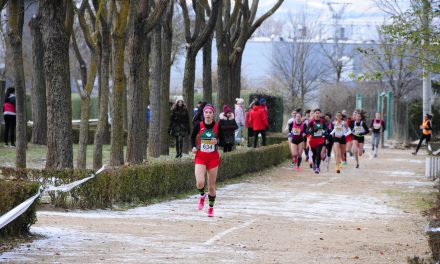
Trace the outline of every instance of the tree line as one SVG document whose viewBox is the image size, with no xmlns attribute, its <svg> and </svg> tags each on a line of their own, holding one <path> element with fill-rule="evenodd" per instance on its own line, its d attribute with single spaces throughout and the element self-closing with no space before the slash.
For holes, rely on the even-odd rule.
<svg viewBox="0 0 440 264">
<path fill-rule="evenodd" d="M 218 88 L 217 105 L 234 105 L 234 99 L 240 95 L 241 67 L 243 53 L 247 42 L 258 27 L 280 7 L 284 0 L 279 0 L 266 12 L 258 16 L 259 1 L 237 0 L 81 0 L 38 0 L 38 11 L 29 21 L 32 55 L 32 112 L 33 118 L 32 143 L 47 145 L 46 170 L 73 168 L 74 162 L 72 137 L 71 72 L 76 68 L 80 71 L 80 82 L 74 79 L 81 99 L 81 119 L 78 154 L 76 161 L 76 168 L 85 168 L 89 125 L 89 107 L 91 95 L 97 80 L 99 100 L 99 120 L 94 138 L 93 153 L 93 168 L 102 166 L 103 147 L 109 114 L 111 118 L 111 133 L 109 166 L 118 166 L 125 163 L 136 164 L 142 163 L 147 157 L 147 152 L 152 158 L 168 154 L 168 137 L 167 132 L 169 123 L 170 69 L 174 59 L 173 48 L 175 44 L 173 27 L 176 20 L 182 19 L 186 54 L 183 86 L 183 95 L 189 109 L 193 109 L 196 55 L 203 49 L 203 95 L 205 101 L 212 102 L 212 40 L 216 41 L 218 56 L 217 64 Z M 25 8 L 25 0 L 1 0 L 0 9 L 7 8 L 7 48 L 13 62 L 10 69 L 13 85 L 16 89 L 17 132 L 16 167 L 26 168 L 26 133 L 25 102 L 26 92 L 23 61 L 23 32 Z M 149 125 L 145 117 L 147 105 L 151 105 L 151 119 Z M 127 139 L 124 138 L 124 112 L 126 116 Z M 71 65 L 70 59 L 72 50 L 77 63 Z M 84 41 L 85 47 L 79 44 L 80 37 Z M 123 145 L 128 145 L 124 156 Z"/>
</svg>

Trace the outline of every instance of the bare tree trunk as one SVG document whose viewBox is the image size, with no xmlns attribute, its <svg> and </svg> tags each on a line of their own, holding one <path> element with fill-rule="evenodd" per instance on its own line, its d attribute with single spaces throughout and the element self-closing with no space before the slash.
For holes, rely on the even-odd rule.
<svg viewBox="0 0 440 264">
<path fill-rule="evenodd" d="M 101 39 L 102 37 L 101 46 L 101 71 L 100 76 L 101 80 L 99 102 L 99 119 L 95 136 L 94 140 L 93 163 L 93 168 L 97 169 L 102 166 L 102 152 L 108 125 L 107 123 L 108 117 L 109 91 L 110 67 L 111 41 L 110 37 L 109 26 L 105 23 L 101 23 Z"/>
<path fill-rule="evenodd" d="M 212 36 L 211 36 L 204 46 L 203 49 L 203 101 L 213 103 L 212 96 L 212 43 L 213 39 Z"/>
<path fill-rule="evenodd" d="M 162 76 L 161 99 L 161 118 L 160 135 L 161 155 L 169 155 L 169 137 L 168 132 L 170 117 L 170 105 L 169 101 L 170 93 L 171 65 L 172 47 L 173 33 L 172 24 L 174 5 L 174 1 L 171 1 L 171 3 L 168 7 L 163 24 L 163 30 L 162 37 L 163 35 L 162 68 Z"/>
<path fill-rule="evenodd" d="M 141 53 L 142 49 L 142 44 L 145 40 L 144 33 L 144 23 L 143 21 L 147 15 L 147 6 L 138 7 L 134 20 L 133 29 L 128 42 L 128 64 L 129 68 L 128 87 L 128 126 L 127 145 L 126 160 L 128 163 L 139 164 L 143 162 L 143 149 L 139 147 L 143 140 L 143 132 L 145 129 L 144 119 L 145 115 L 143 103 L 144 103 L 144 85 L 142 67 L 142 56 L 145 55 Z"/>
<path fill-rule="evenodd" d="M 145 77 L 143 87 L 145 94 L 143 106 L 143 111 L 144 116 L 143 120 L 145 129 L 143 134 L 144 140 L 141 144 L 142 151 L 144 160 L 147 159 L 147 154 L 149 135 L 149 125 L 147 117 L 148 107 L 150 103 L 150 98 L 149 100 L 150 94 L 150 64 L 151 42 L 151 37 L 147 35 L 147 40 L 142 44 L 143 54 L 144 54 L 143 59 L 142 66 L 141 70 Z"/>
<path fill-rule="evenodd" d="M 125 41 L 130 1 L 120 2 L 120 9 L 117 15 L 117 19 L 115 29 L 113 33 L 114 53 L 113 65 L 114 69 L 114 80 L 113 107 L 111 129 L 111 146 L 109 164 L 111 166 L 118 166 L 124 164 L 123 147 L 123 96 L 125 88 L 124 63 L 125 53 Z"/>
<path fill-rule="evenodd" d="M 114 51 L 115 55 L 114 62 L 115 71 L 114 82 L 113 107 L 112 119 L 111 126 L 111 147 L 109 164 L 112 166 L 118 166 L 124 164 L 123 149 L 123 96 L 125 87 L 124 86 L 124 60 L 125 40 L 125 36 L 114 36 L 113 43 L 114 41 Z"/>
<path fill-rule="evenodd" d="M 234 99 L 240 97 L 241 85 L 241 69 L 242 57 L 242 53 L 239 54 L 241 55 L 237 55 L 237 59 L 235 63 L 231 65 L 230 66 L 230 78 L 231 82 L 230 85 L 230 89 L 228 101 L 228 105 L 233 106 L 235 101 Z"/>
<path fill-rule="evenodd" d="M 152 66 L 151 72 L 152 74 L 150 92 L 150 120 L 149 137 L 149 141 L 148 148 L 150 156 L 155 157 L 160 157 L 160 123 L 161 109 L 160 105 L 161 101 L 161 95 L 160 91 L 162 74 L 162 65 L 161 61 L 162 57 L 161 53 L 162 49 L 161 36 L 161 24 L 158 24 L 153 31 L 153 43 L 151 60 Z"/>
<path fill-rule="evenodd" d="M 47 119 L 46 96 L 46 89 L 44 73 L 44 65 L 43 61 L 44 53 L 43 43 L 38 19 L 34 17 L 30 19 L 29 24 L 32 46 L 32 94 L 31 98 L 32 106 L 32 116 L 33 122 L 31 142 L 34 144 L 45 145 L 47 144 Z"/>
<path fill-rule="evenodd" d="M 86 167 L 86 160 L 87 144 L 88 140 L 89 122 L 89 107 L 90 99 L 88 96 L 84 96 L 84 98 L 81 98 L 81 121 L 80 125 L 79 142 L 77 157 L 76 168 L 79 169 L 85 169 Z"/>
<path fill-rule="evenodd" d="M 23 57 L 22 41 L 23 31 L 24 9 L 24 5 L 23 0 L 18 0 L 9 2 L 9 14 L 8 27 L 9 25 L 8 40 L 9 44 L 8 46 L 11 50 L 12 61 L 14 62 L 12 66 L 12 76 L 16 94 L 16 119 L 17 123 L 16 128 L 16 133 L 17 137 L 16 142 L 16 161 L 15 163 L 17 168 L 26 168 L 26 129 L 25 106 L 26 92 L 24 76 Z"/>
<path fill-rule="evenodd" d="M 218 81 L 217 102 L 218 106 L 222 106 L 227 103 L 230 97 L 229 93 L 230 91 L 230 82 L 231 84 L 229 65 L 229 58 L 226 43 L 219 40 L 215 40 L 219 42 L 217 42 L 217 49 L 218 53 L 217 62 L 217 77 Z M 217 35 L 218 37 L 218 30 Z"/>
<path fill-rule="evenodd" d="M 40 1 L 41 20 L 40 23 L 45 52 L 44 55 L 44 70 L 46 79 L 47 99 L 47 144 L 48 148 L 46 166 L 47 169 L 52 169 L 73 168 L 72 131 L 71 118 L 72 120 L 71 99 L 71 91 L 67 89 L 69 80 L 67 73 L 66 64 L 69 58 L 68 50 L 69 46 L 69 39 L 66 33 L 64 22 L 66 11 L 64 2 L 45 0 Z"/>
</svg>

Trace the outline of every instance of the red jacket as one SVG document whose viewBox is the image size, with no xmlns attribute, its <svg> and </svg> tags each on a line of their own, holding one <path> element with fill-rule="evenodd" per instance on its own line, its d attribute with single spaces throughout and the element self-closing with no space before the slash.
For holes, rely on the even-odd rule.
<svg viewBox="0 0 440 264">
<path fill-rule="evenodd" d="M 254 131 L 259 130 L 264 130 L 268 128 L 268 120 L 267 116 L 266 111 L 259 106 L 254 106 L 249 115 L 249 122 L 251 126 Z"/>
</svg>

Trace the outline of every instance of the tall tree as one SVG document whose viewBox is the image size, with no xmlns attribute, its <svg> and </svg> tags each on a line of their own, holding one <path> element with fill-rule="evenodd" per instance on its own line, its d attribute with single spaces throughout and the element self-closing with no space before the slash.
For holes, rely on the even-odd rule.
<svg viewBox="0 0 440 264">
<path fill-rule="evenodd" d="M 128 43 L 128 62 L 129 67 L 128 90 L 128 127 L 127 150 L 127 163 L 141 163 L 144 157 L 143 148 L 139 147 L 146 139 L 144 136 L 144 131 L 146 128 L 145 115 L 145 88 L 147 80 L 145 74 L 142 70 L 146 68 L 142 65 L 147 60 L 143 58 L 144 42 L 148 40 L 147 35 L 155 26 L 159 25 L 160 20 L 167 5 L 167 0 L 158 1 L 154 6 L 154 10 L 150 14 L 150 8 L 149 1 L 143 1 L 135 0 L 131 2 L 135 8 L 135 12 L 133 20 L 133 27 L 131 31 Z"/>
<path fill-rule="evenodd" d="M 43 64 L 44 53 L 43 42 L 39 22 L 41 18 L 41 14 L 38 12 L 37 16 L 30 19 L 29 24 L 32 46 L 32 94 L 31 98 L 32 110 L 32 116 L 33 122 L 31 142 L 34 144 L 47 145 L 47 118 L 46 95 L 46 88 L 44 72 L 44 62 Z"/>
<path fill-rule="evenodd" d="M 150 156 L 155 157 L 159 157 L 161 152 L 160 141 L 160 132 L 161 100 L 162 68 L 162 24 L 157 24 L 154 29 L 152 38 L 153 40 L 152 46 L 151 63 L 150 99 L 150 116 L 149 137 L 148 152 Z"/>
<path fill-rule="evenodd" d="M 24 4 L 23 0 L 9 1 L 9 15 L 8 24 L 9 28 L 8 37 L 8 46 L 11 50 L 12 61 L 14 62 L 12 66 L 12 74 L 13 82 L 16 92 L 16 114 L 17 128 L 16 133 L 17 137 L 16 144 L 17 147 L 16 152 L 16 167 L 21 168 L 26 168 L 26 128 L 25 105 L 26 90 L 24 77 L 23 56 L 22 39 L 23 33 L 24 11 Z"/>
<path fill-rule="evenodd" d="M 174 1 L 170 1 L 167 8 L 162 26 L 162 43 L 163 47 L 162 56 L 162 72 L 161 95 L 161 110 L 160 133 L 160 137 L 161 155 L 169 155 L 169 137 L 168 130 L 170 118 L 170 107 L 169 103 L 170 91 L 171 69 L 172 63 L 173 27 Z"/>
<path fill-rule="evenodd" d="M 66 3 L 53 0 L 39 0 L 41 15 L 40 24 L 45 52 L 44 55 L 44 71 L 46 78 L 47 100 L 47 116 L 48 120 L 47 129 L 47 144 L 48 148 L 46 166 L 47 169 L 73 168 L 72 129 L 71 121 L 72 117 L 71 104 L 71 94 L 69 82 L 67 63 L 69 60 L 68 47 L 69 49 L 69 39 L 65 25 L 66 11 Z"/>
<path fill-rule="evenodd" d="M 111 145 L 109 165 L 114 166 L 118 166 L 124 164 L 123 147 L 123 95 L 125 88 L 124 63 L 125 57 L 125 47 L 128 16 L 130 4 L 130 0 L 122 1 L 119 2 L 119 7 L 117 9 L 116 0 L 112 0 L 115 10 L 114 10 L 116 18 L 113 25 L 114 29 L 112 33 L 113 38 L 114 52 L 113 66 L 114 70 L 113 83 L 114 83 L 113 102 L 113 107 L 111 127 Z"/>
<path fill-rule="evenodd" d="M 304 108 L 308 95 L 318 88 L 319 82 L 324 78 L 326 71 L 325 67 L 320 62 L 315 60 L 313 53 L 318 49 L 318 44 L 312 41 L 317 35 L 317 27 L 315 21 L 306 14 L 299 14 L 295 16 L 290 16 L 285 22 L 292 30 L 289 35 L 295 36 L 294 41 L 280 42 L 275 44 L 273 51 L 273 56 L 271 62 L 273 74 L 270 80 L 274 80 L 276 85 L 282 87 L 282 92 L 287 92 L 284 97 L 288 99 L 288 107 L 292 109 Z M 298 35 L 298 29 L 301 29 L 301 33 Z"/>
<path fill-rule="evenodd" d="M 212 35 L 215 28 L 215 26 L 223 0 L 211 0 L 211 15 L 206 23 L 204 22 L 205 18 L 205 8 L 209 1 L 197 1 L 193 0 L 192 3 L 196 16 L 193 28 L 193 32 L 191 34 L 191 25 L 188 8 L 185 0 L 180 0 L 179 3 L 182 8 L 184 18 L 184 22 L 186 43 L 186 56 L 183 85 L 183 93 L 184 99 L 187 104 L 188 109 L 193 109 L 194 105 L 194 87 L 195 77 L 196 57 L 201 48 L 202 48 Z"/>
<path fill-rule="evenodd" d="M 99 76 L 100 80 L 99 113 L 99 119 L 94 139 L 93 160 L 93 168 L 97 169 L 102 166 L 102 155 L 104 142 L 106 138 L 106 134 L 108 127 L 109 88 L 111 57 L 111 39 L 110 34 L 111 22 L 111 18 L 115 9 L 115 2 L 111 0 L 109 9 L 106 2 L 101 11 L 101 15 L 99 16 L 100 36 L 101 37 L 100 44 L 100 72 Z M 95 9 L 98 3 L 95 3 Z M 98 4 L 102 4 L 102 0 Z"/>
<path fill-rule="evenodd" d="M 86 156 L 88 139 L 90 108 L 90 97 L 93 90 L 96 77 L 99 55 L 98 50 L 99 26 L 97 25 L 90 26 L 86 19 L 85 14 L 86 9 L 90 10 L 88 13 L 92 22 L 100 21 L 91 10 L 88 0 L 83 0 L 79 9 L 74 8 L 77 14 L 80 27 L 81 27 L 86 44 L 90 52 L 90 63 L 89 72 L 86 73 L 87 69 L 85 65 L 81 65 L 83 61 L 82 56 L 77 47 L 76 38 L 72 36 L 76 56 L 80 64 L 80 69 L 86 72 L 82 78 L 82 90 L 77 84 L 78 93 L 81 99 L 81 119 L 79 139 L 79 144 L 77 162 L 76 164 L 77 168 L 82 169 L 86 168 Z M 104 1 L 102 1 L 97 12 L 97 16 L 100 16 L 104 7 Z"/>
<path fill-rule="evenodd" d="M 241 66 L 243 53 L 247 42 L 260 25 L 267 19 L 280 7 L 284 0 L 277 0 L 273 7 L 256 20 L 256 18 L 259 2 L 258 0 L 253 0 L 251 7 L 248 0 L 236 0 L 233 9 L 231 9 L 231 0 L 226 0 L 221 10 L 216 29 L 216 39 L 218 55 L 217 68 L 218 66 L 218 85 L 219 89 L 217 101 L 219 105 L 227 104 L 234 105 L 234 98 L 239 97 L 241 88 Z"/>
<path fill-rule="evenodd" d="M 212 51 L 213 35 L 211 35 L 206 42 L 203 47 L 203 101 L 213 103 L 212 98 L 212 90 L 213 92 L 212 85 Z M 208 17 L 212 15 L 210 7 L 207 4 L 205 8 L 206 10 L 206 14 Z"/>
</svg>

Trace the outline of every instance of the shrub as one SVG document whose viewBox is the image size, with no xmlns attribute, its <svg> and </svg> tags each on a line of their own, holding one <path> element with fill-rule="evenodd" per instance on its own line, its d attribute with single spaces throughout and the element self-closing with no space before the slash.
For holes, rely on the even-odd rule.
<svg viewBox="0 0 440 264">
<path fill-rule="evenodd" d="M 0 216 L 8 212 L 13 208 L 20 204 L 37 193 L 39 186 L 39 184 L 35 182 L 15 181 L 4 180 L 0 180 Z M 12 236 L 17 236 L 26 234 L 29 230 L 30 226 L 35 223 L 36 219 L 36 206 L 37 202 L 34 202 L 26 212 L 10 223 L 1 229 L 0 230 L 0 238 L 6 238 Z"/>
<path fill-rule="evenodd" d="M 51 203 L 55 206 L 90 209 L 111 207 L 117 203 L 147 202 L 151 199 L 174 195 L 188 191 L 194 188 L 194 164 L 193 159 L 186 158 L 178 161 L 174 160 L 157 161 L 140 165 L 132 165 L 110 168 L 93 179 L 74 189 L 70 193 L 70 199 L 66 194 L 56 195 L 51 193 Z M 287 159 L 289 152 L 287 143 L 283 143 L 249 150 L 239 150 L 222 155 L 218 178 L 218 182 L 248 173 L 258 171 L 279 164 Z M 92 172 L 88 170 L 67 170 L 61 171 L 27 170 L 27 177 L 35 181 L 39 180 L 46 184 L 51 184 L 60 185 L 69 183 L 86 177 Z M 10 169 L 1 171 L 7 178 L 18 171 Z"/>
</svg>

